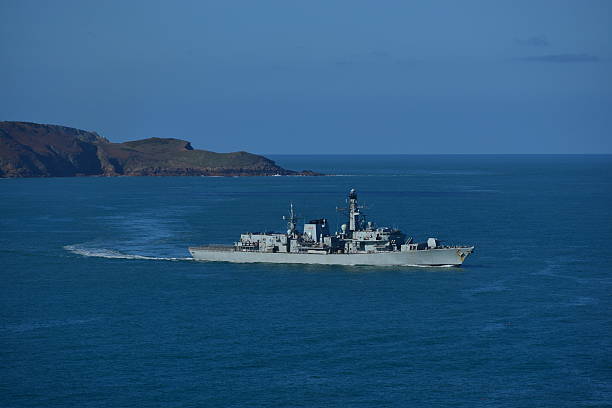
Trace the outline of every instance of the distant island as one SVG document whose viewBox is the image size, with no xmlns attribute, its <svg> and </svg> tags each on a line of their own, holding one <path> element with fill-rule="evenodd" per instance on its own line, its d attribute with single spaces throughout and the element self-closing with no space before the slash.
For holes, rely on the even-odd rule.
<svg viewBox="0 0 612 408">
<path fill-rule="evenodd" d="M 283 175 L 321 175 L 311 171 L 295 171 L 284 169 L 268 158 L 247 152 L 219 153 L 203 150 L 193 149 L 188 141 L 171 138 L 151 138 L 121 143 L 113 143 L 93 132 L 63 126 L 21 122 L 5 121 L 0 123 L 0 178 L 29 177 L 115 176 L 260 176 Z"/>
</svg>

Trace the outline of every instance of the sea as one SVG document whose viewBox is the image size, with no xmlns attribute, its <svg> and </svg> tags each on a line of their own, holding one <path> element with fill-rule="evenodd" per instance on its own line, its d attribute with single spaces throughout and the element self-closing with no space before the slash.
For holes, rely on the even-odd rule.
<svg viewBox="0 0 612 408">
<path fill-rule="evenodd" d="M 612 407 L 612 155 L 364 155 L 270 156 L 283 168 L 315 170 L 329 175 L 320 177 L 156 177 L 0 179 L 0 407 L 590 407 Z M 205 244 L 232 244 L 243 231 L 285 231 L 284 216 L 292 202 L 303 221 L 326 216 L 333 230 L 345 222 L 345 214 L 337 212 L 351 187 L 357 191 L 367 217 L 377 225 L 398 227 L 419 242 L 433 236 L 448 244 L 470 244 L 477 248 L 462 267 L 388 267 L 207 263 L 192 261 L 186 247 Z"/>
</svg>

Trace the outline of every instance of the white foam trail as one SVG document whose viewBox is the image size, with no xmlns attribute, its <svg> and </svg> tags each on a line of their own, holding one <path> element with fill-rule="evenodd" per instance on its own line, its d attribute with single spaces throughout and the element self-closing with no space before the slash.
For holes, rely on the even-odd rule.
<svg viewBox="0 0 612 408">
<path fill-rule="evenodd" d="M 78 244 L 73 245 L 67 245 L 63 247 L 66 250 L 75 254 L 88 257 L 99 257 L 113 259 L 127 259 L 150 260 L 177 261 L 191 261 L 194 259 L 190 257 L 156 257 L 140 255 L 126 254 L 115 250 L 100 248 L 87 248 Z"/>
</svg>

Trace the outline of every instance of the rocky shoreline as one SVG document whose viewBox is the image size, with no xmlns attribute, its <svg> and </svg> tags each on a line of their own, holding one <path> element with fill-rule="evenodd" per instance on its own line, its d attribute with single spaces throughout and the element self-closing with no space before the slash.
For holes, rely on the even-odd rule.
<svg viewBox="0 0 612 408">
<path fill-rule="evenodd" d="M 38 177 L 120 176 L 230 176 L 228 177 L 289 175 L 302 176 L 316 176 L 322 174 L 307 170 L 297 171 L 285 169 L 266 157 L 246 152 L 218 153 L 205 150 L 194 149 L 188 141 L 171 138 L 152 138 L 121 143 L 113 143 L 93 132 L 63 126 L 32 123 L 31 122 L 0 122 L 0 178 Z"/>
</svg>

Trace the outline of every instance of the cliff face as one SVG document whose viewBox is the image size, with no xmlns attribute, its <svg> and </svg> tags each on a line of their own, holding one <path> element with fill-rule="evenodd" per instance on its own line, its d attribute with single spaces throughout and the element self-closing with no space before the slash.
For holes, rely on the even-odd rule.
<svg viewBox="0 0 612 408">
<path fill-rule="evenodd" d="M 73 176 L 78 175 L 93 175 L 102 173 L 97 155 L 97 146 L 101 144 L 108 144 L 107 140 L 102 138 L 95 133 L 61 126 L 42 125 L 20 122 L 0 122 L 0 176 L 7 177 Z"/>
<path fill-rule="evenodd" d="M 95 133 L 67 127 L 23 122 L 0 122 L 0 177 L 56 177 L 79 176 L 117 176 L 121 175 L 140 176 L 214 175 L 229 176 L 262 175 L 315 175 L 308 171 L 299 172 L 283 169 L 267 158 L 245 152 L 221 153 L 193 149 L 189 142 L 177 139 L 153 138 L 122 143 L 112 143 Z"/>
</svg>

